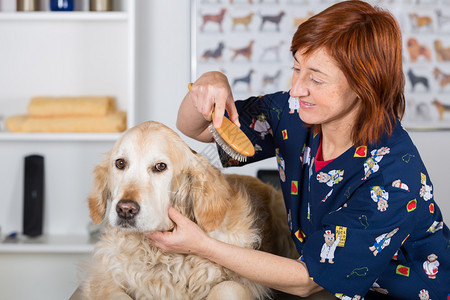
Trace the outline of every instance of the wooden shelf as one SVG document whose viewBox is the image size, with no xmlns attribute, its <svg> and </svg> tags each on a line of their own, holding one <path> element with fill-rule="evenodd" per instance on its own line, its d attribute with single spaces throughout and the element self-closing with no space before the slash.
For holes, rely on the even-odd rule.
<svg viewBox="0 0 450 300">
<path fill-rule="evenodd" d="M 46 235 L 36 238 L 18 237 L 16 241 L 10 242 L 0 242 L 0 253 L 59 253 L 57 254 L 65 253 L 69 254 L 74 253 L 82 254 L 83 253 L 91 253 L 94 247 L 94 243 L 90 241 L 87 236 L 47 236 Z"/>
</svg>

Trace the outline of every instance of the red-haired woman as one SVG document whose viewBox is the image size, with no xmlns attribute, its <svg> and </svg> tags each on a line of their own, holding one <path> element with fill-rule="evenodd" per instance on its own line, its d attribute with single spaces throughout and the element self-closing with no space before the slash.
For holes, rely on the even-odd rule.
<svg viewBox="0 0 450 300">
<path fill-rule="evenodd" d="M 215 107 L 214 126 L 219 127 L 226 109 L 230 117 L 260 149 L 249 162 L 276 156 L 284 161 L 284 174 L 281 181 L 291 232 L 301 258 L 297 261 L 224 244 L 205 235 L 191 222 L 171 208 L 168 213 L 177 226 L 172 233 L 158 233 L 150 235 L 156 245 L 167 251 L 196 254 L 207 258 L 257 282 L 288 293 L 306 296 L 324 289 L 343 299 L 419 299 L 445 299 L 450 292 L 450 275 L 449 230 L 433 197 L 430 178 L 412 141 L 400 123 L 405 107 L 402 61 L 401 33 L 397 22 L 390 13 L 361 1 L 345 1 L 332 6 L 300 25 L 292 40 L 291 50 L 294 57 L 292 88 L 289 92 L 281 92 L 234 102 L 227 78 L 219 72 L 206 73 L 197 80 L 183 101 L 179 111 L 177 126 L 183 133 L 200 141 L 211 142 L 211 135 L 207 128 L 211 120 L 211 113 Z M 262 134 L 250 126 L 254 122 L 265 122 L 270 134 Z"/>
</svg>

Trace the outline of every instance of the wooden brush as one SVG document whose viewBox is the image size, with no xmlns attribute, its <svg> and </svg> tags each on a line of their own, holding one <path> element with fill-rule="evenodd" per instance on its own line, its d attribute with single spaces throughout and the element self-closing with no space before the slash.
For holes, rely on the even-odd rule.
<svg viewBox="0 0 450 300">
<path fill-rule="evenodd" d="M 253 145 L 248 138 L 240 128 L 226 117 L 224 115 L 223 119 L 222 124 L 220 128 L 215 128 L 212 123 L 207 127 L 212 134 L 216 143 L 220 146 L 221 149 L 231 157 L 241 162 L 245 162 L 247 158 L 252 156 L 256 153 Z M 193 83 L 189 83 L 188 87 L 190 91 Z M 214 122 L 214 109 L 212 114 L 212 118 Z"/>
</svg>

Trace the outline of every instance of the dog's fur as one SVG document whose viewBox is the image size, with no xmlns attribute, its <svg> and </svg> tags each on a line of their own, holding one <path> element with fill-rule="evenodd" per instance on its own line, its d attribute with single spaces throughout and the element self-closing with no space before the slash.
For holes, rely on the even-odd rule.
<svg viewBox="0 0 450 300">
<path fill-rule="evenodd" d="M 100 165 L 95 168 L 94 186 L 89 197 L 90 216 L 95 223 L 100 223 L 106 216 L 107 222 L 105 233 L 97 244 L 82 290 L 86 299 L 262 299 L 268 295 L 270 289 L 246 279 L 233 272 L 210 261 L 196 256 L 164 253 L 149 242 L 144 232 L 167 231 L 174 227 L 168 216 L 168 206 L 172 206 L 198 224 L 208 235 L 221 241 L 242 247 L 253 248 L 289 257 L 295 257 L 296 252 L 287 227 L 286 214 L 281 193 L 253 177 L 238 175 L 224 175 L 202 156 L 192 151 L 175 132 L 160 123 L 149 121 L 128 130 L 119 139 Z"/>
</svg>

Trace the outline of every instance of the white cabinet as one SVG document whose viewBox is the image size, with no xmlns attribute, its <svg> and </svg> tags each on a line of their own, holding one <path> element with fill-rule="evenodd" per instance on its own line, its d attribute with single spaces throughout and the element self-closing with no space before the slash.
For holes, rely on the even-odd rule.
<svg viewBox="0 0 450 300">
<path fill-rule="evenodd" d="M 117 108 L 127 112 L 127 127 L 133 127 L 135 120 L 135 0 L 114 0 L 112 12 L 89 12 L 87 0 L 75 1 L 76 12 L 50 12 L 48 0 L 41 0 L 41 12 L 15 12 L 15 0 L 3 0 L 0 9 L 0 114 L 2 124 L 8 116 L 27 113 L 27 106 L 31 97 L 40 95 L 57 96 L 106 95 L 115 97 Z M 119 134 L 84 133 L 63 134 L 29 133 L 10 133 L 0 126 L 0 224 L 1 230 L 0 255 L 10 253 L 87 253 L 93 248 L 88 241 L 87 225 L 89 221 L 87 199 L 92 182 L 92 169 L 103 159 L 103 154 L 111 148 Z M 6 244 L 2 242 L 7 233 L 22 231 L 23 174 L 23 158 L 31 153 L 45 156 L 45 187 L 44 236 L 36 240 L 19 241 L 18 243 Z"/>
</svg>

